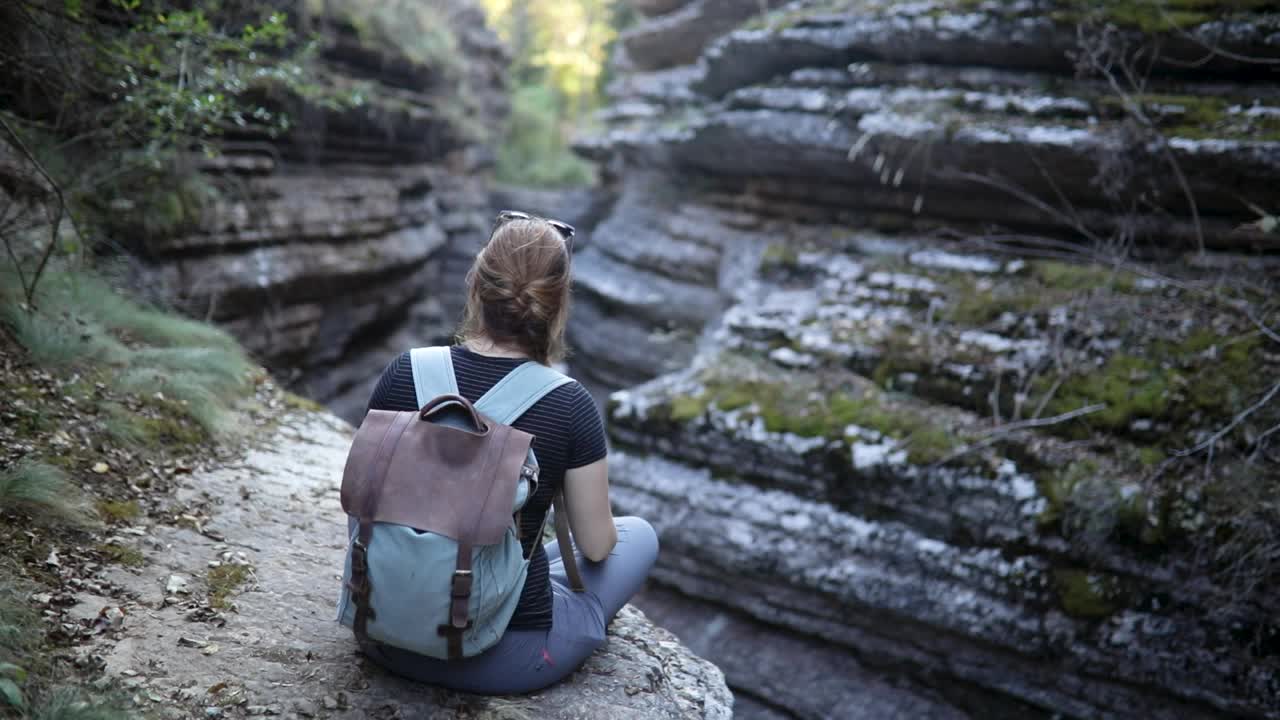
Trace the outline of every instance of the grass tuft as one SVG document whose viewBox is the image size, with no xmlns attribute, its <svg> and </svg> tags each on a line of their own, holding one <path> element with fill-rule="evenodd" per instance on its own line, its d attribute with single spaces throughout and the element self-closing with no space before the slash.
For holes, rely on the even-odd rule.
<svg viewBox="0 0 1280 720">
<path fill-rule="evenodd" d="M 43 462 L 29 459 L 23 459 L 0 472 L 0 510 L 21 510 L 43 518 L 56 519 L 83 526 L 90 524 L 83 497 L 63 470 Z"/>
<path fill-rule="evenodd" d="M 145 563 L 145 556 L 137 548 L 111 543 L 97 545 L 96 550 L 109 562 L 126 567 L 142 567 Z"/>
<path fill-rule="evenodd" d="M 225 563 L 209 570 L 206 580 L 208 585 L 209 602 L 211 607 L 222 609 L 229 607 L 229 599 L 232 594 L 251 577 L 252 571 L 248 566 L 229 563 Z"/>
<path fill-rule="evenodd" d="M 136 501 L 99 500 L 96 504 L 97 511 L 106 521 L 124 522 L 133 520 L 141 516 L 141 509 Z"/>
<path fill-rule="evenodd" d="M 28 714 L 29 720 L 132 720 L 133 714 L 111 701 L 92 698 L 79 689 L 67 687 L 55 688 L 49 695 L 33 705 Z"/>
<path fill-rule="evenodd" d="M 62 266 L 47 271 L 39 286 L 34 309 L 24 309 L 14 272 L 0 273 L 0 318 L 36 364 L 55 369 L 91 367 L 108 373 L 104 380 L 114 388 L 155 399 L 157 393 L 167 401 L 164 406 L 194 421 L 207 436 L 217 437 L 230 431 L 233 406 L 248 393 L 253 365 L 230 335 L 216 328 L 141 304 L 92 271 Z M 105 408 L 103 424 L 107 435 L 122 445 L 140 446 L 153 434 L 142 419 L 116 405 Z"/>
<path fill-rule="evenodd" d="M 5 572 L 0 578 L 0 607 L 0 658 L 21 658 L 37 647 L 42 628 L 40 618 L 25 601 L 19 584 Z"/>
</svg>

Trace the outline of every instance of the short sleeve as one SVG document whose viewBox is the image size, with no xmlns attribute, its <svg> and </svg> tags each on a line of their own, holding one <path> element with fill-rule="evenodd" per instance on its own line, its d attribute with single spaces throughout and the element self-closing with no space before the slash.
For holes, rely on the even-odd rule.
<svg viewBox="0 0 1280 720">
<path fill-rule="evenodd" d="M 592 397 L 581 384 L 575 382 L 569 387 L 572 394 L 569 405 L 570 409 L 571 453 L 566 467 L 570 469 L 589 465 L 607 456 L 607 445 L 603 420 L 597 405 Z"/>
<path fill-rule="evenodd" d="M 403 410 L 406 380 L 404 375 L 400 370 L 409 363 L 409 353 L 402 353 L 390 362 L 384 370 L 369 400 L 366 411 L 373 410 Z M 413 392 L 411 374 L 407 380 L 409 394 Z M 412 410 L 415 403 L 410 402 L 408 409 Z"/>
</svg>

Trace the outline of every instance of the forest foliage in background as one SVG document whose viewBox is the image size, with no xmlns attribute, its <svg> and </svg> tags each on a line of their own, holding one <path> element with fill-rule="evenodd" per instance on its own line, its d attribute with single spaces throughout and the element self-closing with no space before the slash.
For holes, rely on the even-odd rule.
<svg viewBox="0 0 1280 720">
<path fill-rule="evenodd" d="M 593 168 L 568 149 L 573 135 L 587 126 L 594 111 L 602 105 L 603 89 L 609 77 L 609 56 L 618 33 L 632 18 L 630 7 L 620 0 L 482 0 L 490 23 L 512 53 L 509 78 L 512 110 L 504 136 L 498 141 L 498 176 L 501 181 L 524 185 L 559 186 L 591 183 Z"/>
</svg>

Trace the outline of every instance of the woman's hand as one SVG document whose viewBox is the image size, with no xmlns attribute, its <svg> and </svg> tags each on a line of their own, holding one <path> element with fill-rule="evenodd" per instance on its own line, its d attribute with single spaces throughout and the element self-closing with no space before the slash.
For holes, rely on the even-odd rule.
<svg viewBox="0 0 1280 720">
<path fill-rule="evenodd" d="M 564 481 L 564 495 L 569 524 L 577 547 L 587 559 L 597 562 L 604 560 L 617 544 L 617 533 L 609 503 L 607 457 L 588 465 L 567 470 Z"/>
</svg>

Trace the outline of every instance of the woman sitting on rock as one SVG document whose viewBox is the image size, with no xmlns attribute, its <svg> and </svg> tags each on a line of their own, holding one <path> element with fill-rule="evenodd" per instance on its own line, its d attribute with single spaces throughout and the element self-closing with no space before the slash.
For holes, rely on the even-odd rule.
<svg viewBox="0 0 1280 720">
<path fill-rule="evenodd" d="M 516 610 L 498 644 L 477 655 L 456 660 L 435 659 L 370 640 L 363 649 L 371 659 L 398 674 L 430 684 L 481 694 L 525 693 L 548 686 L 568 675 L 605 641 L 605 625 L 640 587 L 657 556 L 658 544 L 654 529 L 639 517 L 612 518 L 609 499 L 605 433 L 598 407 L 582 385 L 573 380 L 551 391 L 522 414 L 511 426 L 534 435 L 533 448 L 540 468 L 538 488 L 519 513 L 520 537 L 531 564 Z M 449 349 L 459 393 L 473 403 L 515 368 L 531 360 L 547 365 L 564 357 L 564 334 L 569 308 L 573 228 L 566 224 L 513 212 L 504 212 L 466 277 L 467 301 L 458 344 Z M 562 487 L 585 592 L 571 592 L 557 543 L 542 544 L 538 536 L 555 492 Z M 371 410 L 417 411 L 417 402 L 409 351 L 404 353 L 387 366 L 368 404 Z"/>
</svg>

